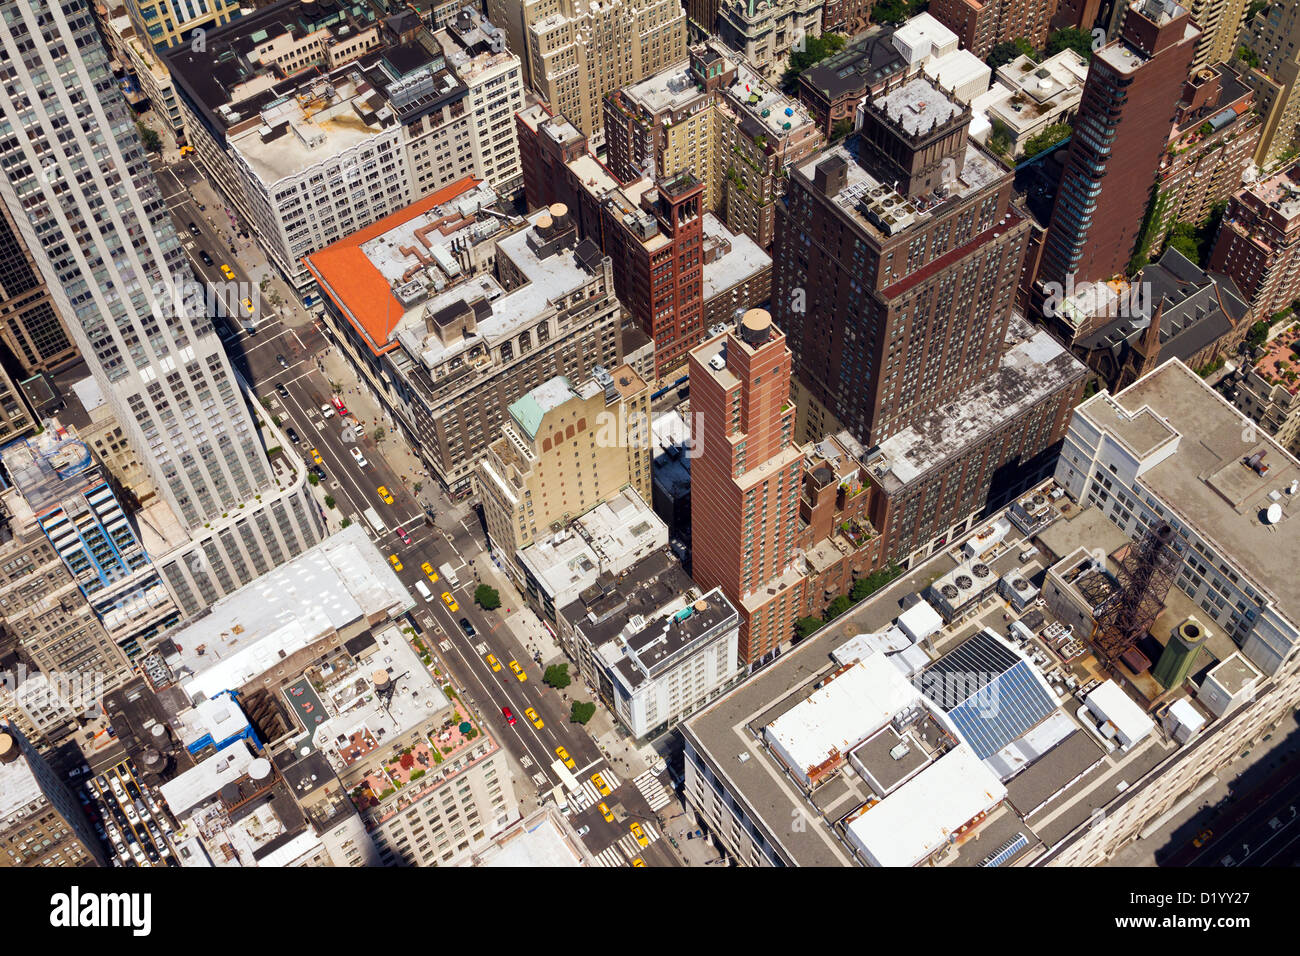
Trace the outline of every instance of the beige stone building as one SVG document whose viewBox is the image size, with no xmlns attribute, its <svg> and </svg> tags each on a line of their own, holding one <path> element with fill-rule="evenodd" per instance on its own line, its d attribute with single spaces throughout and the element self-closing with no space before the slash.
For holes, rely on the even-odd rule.
<svg viewBox="0 0 1300 956">
<path fill-rule="evenodd" d="M 557 376 L 512 403 L 500 437 L 488 447 L 478 466 L 477 478 L 492 544 L 513 561 L 517 552 L 553 530 L 555 525 L 585 513 L 630 485 L 646 502 L 651 499 L 651 439 L 649 423 L 649 385 L 626 363 L 607 373 L 599 369 L 592 379 L 576 387 L 564 376 Z"/>
<path fill-rule="evenodd" d="M 659 72 L 686 57 L 686 12 L 677 0 L 612 0 L 603 3 L 592 0 L 487 0 L 488 18 L 507 32 L 508 46 L 524 63 L 526 81 L 547 101 L 552 113 L 562 114 L 588 137 L 593 149 L 604 144 L 602 102 L 607 94 Z"/>
<path fill-rule="evenodd" d="M 1300 97 L 1297 93 L 1297 82 L 1300 78 L 1300 11 L 1296 5 L 1276 3 L 1260 12 L 1248 22 L 1242 34 L 1241 45 L 1247 48 L 1258 62 L 1244 77 L 1256 94 L 1256 107 L 1263 119 L 1261 135 L 1254 157 L 1256 164 L 1265 167 L 1272 166 L 1291 151 L 1296 142 L 1297 127 L 1300 123 Z"/>
<path fill-rule="evenodd" d="M 1248 5 L 1247 0 L 1193 0 L 1188 5 L 1193 20 L 1202 32 L 1197 44 L 1191 68 L 1193 74 L 1202 69 L 1231 60 L 1234 54 L 1245 23 Z"/>
</svg>

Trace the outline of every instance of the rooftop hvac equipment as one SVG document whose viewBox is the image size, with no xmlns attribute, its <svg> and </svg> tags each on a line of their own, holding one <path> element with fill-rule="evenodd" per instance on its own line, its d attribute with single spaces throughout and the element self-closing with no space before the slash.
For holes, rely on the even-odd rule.
<svg viewBox="0 0 1300 956">
<path fill-rule="evenodd" d="M 259 781 L 263 781 L 270 777 L 271 771 L 271 762 L 265 758 L 257 758 L 250 763 L 248 770 L 248 775 L 252 780 Z"/>
<path fill-rule="evenodd" d="M 726 363 L 724 356 L 720 353 L 711 358 L 708 363 L 711 368 L 718 371 L 725 369 Z"/>
<path fill-rule="evenodd" d="M 977 563 L 972 566 L 971 571 L 974 577 L 978 579 L 983 579 L 988 577 L 991 572 L 989 566 L 983 563 Z"/>
</svg>

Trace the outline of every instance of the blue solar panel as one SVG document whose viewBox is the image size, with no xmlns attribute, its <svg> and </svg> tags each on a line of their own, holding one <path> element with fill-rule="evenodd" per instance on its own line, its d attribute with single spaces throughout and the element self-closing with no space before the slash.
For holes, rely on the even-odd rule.
<svg viewBox="0 0 1300 956">
<path fill-rule="evenodd" d="M 980 865 L 984 867 L 998 867 L 1009 860 L 1020 850 L 1028 845 L 1028 839 L 1020 832 L 1015 837 L 1006 843 L 997 850 Z"/>
<path fill-rule="evenodd" d="M 981 760 L 1001 750 L 1055 711 L 1055 703 L 1026 663 L 990 635 L 980 632 L 930 666 L 918 678 L 919 687 L 945 711 Z"/>
</svg>

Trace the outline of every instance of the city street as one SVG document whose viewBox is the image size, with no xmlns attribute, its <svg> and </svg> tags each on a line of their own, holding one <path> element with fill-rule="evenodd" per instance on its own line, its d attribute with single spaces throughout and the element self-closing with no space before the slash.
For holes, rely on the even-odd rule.
<svg viewBox="0 0 1300 956">
<path fill-rule="evenodd" d="M 661 824 L 640 789 L 613 767 L 586 729 L 569 721 L 569 695 L 542 684 L 542 670 L 507 621 L 506 608 L 485 612 L 472 601 L 487 543 L 475 511 L 448 501 L 431 479 L 415 492 L 417 460 L 391 435 L 376 443 L 376 430 L 384 424 L 374 403 L 358 392 L 356 380 L 331 347 L 317 321 L 294 324 L 291 317 L 262 300 L 254 332 L 223 333 L 232 363 L 268 411 L 299 436 L 293 450 L 311 466 L 317 454 L 326 476 L 319 486 L 337 505 L 327 512 L 333 529 L 346 517 L 363 527 L 386 556 L 395 556 L 402 566 L 396 573 L 420 604 L 410 616 L 435 658 L 430 668 L 448 673 L 517 764 L 518 794 L 527 811 L 532 789 L 543 799 L 554 792 L 558 802 L 569 807 L 573 822 L 593 856 L 604 865 L 627 865 L 638 856 L 648 865 L 682 865 L 682 861 L 659 835 Z M 242 253 L 230 256 L 230 230 L 213 227 L 225 214 L 209 204 L 201 211 L 191 191 L 198 173 L 189 162 L 163 170 L 164 194 L 197 273 L 208 283 L 244 282 L 255 291 L 256 266 L 250 269 Z M 331 381 L 341 386 L 339 397 L 358 416 L 359 440 L 336 413 L 324 418 L 321 407 L 332 405 Z M 555 769 L 562 746 L 576 766 L 563 777 Z M 385 529 L 376 533 L 362 513 L 374 508 Z M 643 849 L 630 829 L 638 822 L 651 843 Z M 436 570 L 449 563 L 459 580 L 455 587 Z M 421 579 L 429 586 L 433 599 L 423 602 L 414 586 Z M 592 777 L 598 773 L 612 790 L 602 797 Z M 603 800 L 616 820 L 608 823 L 597 805 Z M 453 613 L 440 596 L 447 592 L 460 608 Z M 472 639 L 461 630 L 462 617 L 476 630 Z M 238 278 L 229 281 L 219 270 L 227 263 Z M 427 563 L 439 577 L 434 583 L 420 566 Z M 537 712 L 541 728 L 524 714 L 529 708 Z M 215 260 L 210 267 L 199 259 L 200 249 Z M 386 488 L 394 503 L 383 501 L 378 488 Z M 523 669 L 523 680 L 510 669 L 513 661 Z M 509 724 L 501 708 L 509 708 L 516 721 Z M 188 223 L 195 222 L 201 235 L 191 236 Z M 226 304 L 233 312 L 242 306 L 237 300 Z M 352 456 L 360 448 L 365 466 Z M 389 456 L 404 463 L 401 468 L 389 463 Z"/>
</svg>

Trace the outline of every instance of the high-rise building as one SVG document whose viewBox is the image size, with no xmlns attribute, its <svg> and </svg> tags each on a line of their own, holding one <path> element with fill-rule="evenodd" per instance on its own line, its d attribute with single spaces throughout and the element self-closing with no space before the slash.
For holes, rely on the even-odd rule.
<svg viewBox="0 0 1300 956">
<path fill-rule="evenodd" d="M 935 0 L 928 9 L 929 14 L 957 34 L 963 47 L 982 58 L 986 58 L 996 44 L 1024 37 L 1036 50 L 1045 47 L 1051 22 L 1056 13 L 1056 0 Z"/>
<path fill-rule="evenodd" d="M 207 31 L 226 24 L 241 16 L 241 6 L 238 0 L 184 0 L 178 3 L 165 0 L 125 0 L 127 11 L 140 36 L 146 37 L 156 50 L 171 47 L 187 42 L 193 44 L 201 41 Z"/>
<path fill-rule="evenodd" d="M 821 147 L 825 140 L 805 106 L 771 87 L 715 39 L 691 48 L 689 60 L 631 86 L 611 93 L 605 98 L 606 164 L 617 179 L 629 183 L 644 175 L 663 179 L 683 171 L 690 171 L 705 184 L 704 205 L 733 232 L 746 234 L 766 250 L 774 240 L 775 208 L 784 190 L 786 166 L 801 161 Z"/>
<path fill-rule="evenodd" d="M 201 314 L 194 278 L 87 9 L 67 9 L 48 0 L 10 0 L 0 8 L 0 72 L 6 89 L 0 103 L 0 194 L 104 396 L 131 443 L 143 453 L 160 496 L 189 537 L 173 554 L 155 554 L 177 603 L 190 614 L 251 578 L 248 565 L 276 564 L 318 541 L 322 523 L 301 470 L 286 488 L 276 480 L 247 405 L 211 321 Z M 204 601 L 180 593 L 194 586 L 204 593 Z"/>
<path fill-rule="evenodd" d="M 518 185 L 519 171 L 512 116 L 524 104 L 519 59 L 505 47 L 503 32 L 469 12 L 435 36 L 412 13 L 379 21 L 369 6 L 293 2 L 261 9 L 209 35 L 203 48 L 177 47 L 165 56 L 180 93 L 190 140 L 211 180 L 258 237 L 269 258 L 309 305 L 319 294 L 303 258 L 452 183 L 473 175 L 505 193 Z"/>
<path fill-rule="evenodd" d="M 90 867 L 108 866 L 108 861 L 78 801 L 70 789 L 13 725 L 0 725 L 0 857 L 4 866 L 21 867 L 47 866 Z"/>
<path fill-rule="evenodd" d="M 1273 167 L 1297 143 L 1297 129 L 1300 125 L 1300 7 L 1289 3 L 1273 3 L 1264 8 L 1248 21 L 1241 35 L 1241 43 L 1249 52 L 1251 67 L 1244 78 L 1255 89 L 1257 108 L 1263 119 L 1261 135 L 1255 154 L 1255 162 L 1262 167 Z"/>
<path fill-rule="evenodd" d="M 1174 223 L 1204 224 L 1217 204 L 1227 201 L 1242 183 L 1247 166 L 1251 163 L 1261 130 L 1261 120 L 1254 108 L 1254 92 L 1228 64 L 1222 63 L 1196 71 L 1187 81 L 1177 109 L 1175 124 L 1157 173 L 1155 203 L 1143 239 L 1149 254 L 1159 251 Z"/>
<path fill-rule="evenodd" d="M 823 32 L 822 17 L 825 0 L 771 0 L 761 3 L 756 0 L 722 0 L 719 7 L 717 25 L 718 34 L 728 46 L 735 50 L 752 66 L 770 80 L 778 80 L 787 66 L 791 53 L 801 48 L 806 38 L 819 37 Z"/>
<path fill-rule="evenodd" d="M 777 323 L 788 334 L 800 387 L 801 436 L 815 440 L 844 426 L 867 448 L 906 428 L 995 370 L 1001 356 L 1028 229 L 1027 221 L 1010 205 L 1012 174 L 981 151 L 967 138 L 971 113 L 926 79 L 915 77 L 868 101 L 861 135 L 793 169 L 785 208 L 778 210 L 778 241 L 775 249 L 772 304 Z"/>
<path fill-rule="evenodd" d="M 7 348 L 18 368 L 27 375 L 57 370 L 76 360 L 78 353 L 35 260 L 26 246 L 11 214 L 4 203 L 0 203 L 0 343 Z"/>
<path fill-rule="evenodd" d="M 608 371 L 598 368 L 590 380 L 577 386 L 561 376 L 549 380 L 509 405 L 509 419 L 503 424 L 501 437 L 488 445 L 479 461 L 476 477 L 488 532 L 494 547 L 513 566 L 516 561 L 516 552 L 551 532 L 556 523 L 579 516 L 630 485 L 645 502 L 651 500 L 651 448 L 648 386 L 629 365 L 623 365 Z"/>
<path fill-rule="evenodd" d="M 1171 0 L 1137 0 L 1130 6 L 1120 37 L 1094 53 L 1076 120 L 1068 158 L 1044 246 L 1038 280 L 1066 286 L 1069 275 L 1074 284 L 1107 279 L 1125 272 L 1137 246 L 1143 218 L 1153 190 L 1153 177 L 1167 144 L 1179 98 L 1199 34 L 1186 9 Z"/>
<path fill-rule="evenodd" d="M 508 46 L 523 61 L 528 83 L 555 113 L 564 115 L 597 147 L 604 143 L 602 103 L 607 94 L 659 72 L 686 57 L 687 15 L 679 0 L 497 0 L 487 0 L 487 17 L 506 31 Z"/>
<path fill-rule="evenodd" d="M 1191 66 L 1193 75 L 1202 69 L 1230 61 L 1234 58 L 1246 19 L 1247 10 L 1251 5 L 1245 0 L 1190 0 L 1188 5 L 1192 20 L 1201 32 Z"/>
<path fill-rule="evenodd" d="M 692 576 L 704 591 L 719 587 L 740 614 L 739 651 L 742 661 L 754 665 L 789 641 L 803 603 L 805 578 L 797 559 L 802 454 L 794 439 L 796 409 L 790 398 L 792 357 L 784 336 L 766 310 L 748 310 L 737 326 L 700 344 L 690 352 L 693 457 L 691 469 Z"/>
<path fill-rule="evenodd" d="M 1290 306 L 1300 295 L 1300 164 L 1293 163 L 1273 175 L 1241 187 L 1233 195 L 1224 214 L 1210 259 L 1208 268 L 1231 278 L 1248 302 L 1254 320 L 1264 319 Z"/>
</svg>

